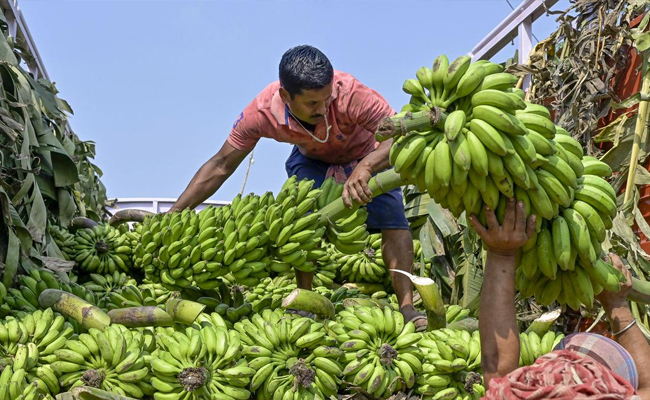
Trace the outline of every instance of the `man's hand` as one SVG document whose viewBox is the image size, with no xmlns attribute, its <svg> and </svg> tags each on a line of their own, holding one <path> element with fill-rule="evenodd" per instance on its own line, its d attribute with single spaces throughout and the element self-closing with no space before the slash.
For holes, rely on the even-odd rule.
<svg viewBox="0 0 650 400">
<path fill-rule="evenodd" d="M 616 292 L 609 292 L 604 290 L 598 295 L 596 297 L 608 314 L 612 309 L 620 307 L 628 307 L 627 297 L 632 287 L 632 278 L 629 269 L 624 266 L 621 260 L 617 255 L 610 253 L 608 262 L 611 260 L 613 266 L 624 274 L 627 279 L 625 283 L 620 283 L 620 291 Z"/>
<path fill-rule="evenodd" d="M 487 228 L 480 223 L 475 215 L 470 215 L 470 221 L 485 244 L 489 251 L 496 255 L 507 256 L 514 256 L 516 253 L 535 232 L 535 216 L 531 215 L 527 220 L 525 213 L 525 206 L 523 202 L 515 202 L 515 198 L 510 198 L 507 203 L 503 225 L 499 225 L 495 212 L 486 206 L 485 211 L 487 223 Z"/>
<path fill-rule="evenodd" d="M 368 186 L 368 182 L 372 176 L 371 168 L 362 160 L 355 168 L 352 173 L 345 182 L 342 197 L 344 204 L 349 208 L 353 208 L 353 201 L 363 206 L 372 200 L 372 193 Z"/>
</svg>

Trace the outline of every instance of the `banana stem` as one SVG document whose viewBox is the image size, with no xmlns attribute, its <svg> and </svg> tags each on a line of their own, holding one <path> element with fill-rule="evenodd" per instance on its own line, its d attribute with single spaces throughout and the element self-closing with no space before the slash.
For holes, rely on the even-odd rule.
<svg viewBox="0 0 650 400">
<path fill-rule="evenodd" d="M 377 140 L 381 142 L 386 140 L 396 135 L 401 136 L 413 131 L 423 132 L 430 130 L 436 126 L 440 126 L 444 127 L 444 122 L 446 115 L 438 107 L 434 107 L 430 110 L 427 110 L 409 113 L 401 117 L 385 117 L 380 123 L 375 134 Z"/>
<path fill-rule="evenodd" d="M 542 336 L 547 333 L 560 316 L 561 314 L 561 309 L 557 309 L 545 313 L 538 318 L 534 320 L 532 324 L 528 328 L 525 332 L 527 333 L 534 332 L 541 337 Z"/>
<path fill-rule="evenodd" d="M 142 307 L 132 307 L 112 310 L 107 313 L 111 319 L 111 323 L 116 324 L 120 324 L 130 328 L 157 326 L 172 326 L 174 322 L 172 318 L 167 312 L 156 306 L 144 306 Z"/>
<path fill-rule="evenodd" d="M 114 226 L 124 222 L 143 222 L 147 215 L 153 215 L 153 213 L 148 211 L 143 210 L 129 209 L 117 211 L 110 219 L 109 222 L 109 226 Z"/>
<path fill-rule="evenodd" d="M 323 295 L 312 291 L 297 288 L 292 291 L 283 301 L 281 305 L 283 309 L 295 309 L 309 312 L 319 316 L 322 318 L 334 319 L 335 315 L 335 311 L 333 303 Z"/>
<path fill-rule="evenodd" d="M 368 186 L 372 193 L 373 198 L 381 194 L 386 193 L 391 190 L 407 184 L 393 168 L 382 172 L 372 177 L 368 182 Z M 321 216 L 321 222 L 325 223 L 328 221 L 335 221 L 348 215 L 355 210 L 359 208 L 359 205 L 355 203 L 352 209 L 347 208 L 344 204 L 342 198 L 339 198 L 318 211 L 317 211 Z"/>
<path fill-rule="evenodd" d="M 72 219 L 70 224 L 71 228 L 76 229 L 92 228 L 97 225 L 99 224 L 93 220 L 90 219 L 85 217 L 77 217 Z"/>
<path fill-rule="evenodd" d="M 646 304 L 650 304 L 650 281 L 643 281 L 636 278 L 632 278 L 632 289 L 628 295 L 628 300 L 640 303 Z"/>
<path fill-rule="evenodd" d="M 188 325 L 192 325 L 198 316 L 202 313 L 206 306 L 207 305 L 191 301 L 174 298 L 168 300 L 166 304 L 166 311 L 172 318 L 175 322 L 179 322 Z"/>
<path fill-rule="evenodd" d="M 102 331 L 111 323 L 111 318 L 106 313 L 96 306 L 79 297 L 65 291 L 54 289 L 46 289 L 39 295 L 38 300 L 39 304 L 43 309 L 51 307 L 53 310 L 73 319 L 86 329 L 96 328 Z"/>
<path fill-rule="evenodd" d="M 428 331 L 446 328 L 446 312 L 444 306 L 444 302 L 442 298 L 438 287 L 432 279 L 425 277 L 419 277 L 404 271 L 393 269 L 389 271 L 400 273 L 406 275 L 411 281 L 420 294 L 424 306 L 426 311 L 428 323 Z"/>
<path fill-rule="evenodd" d="M 638 110 L 633 145 L 630 159 L 630 163 L 624 199 L 624 204 L 627 203 L 631 195 L 635 180 L 636 170 L 638 162 L 638 157 L 640 150 L 640 144 L 646 128 L 648 117 L 648 100 L 642 100 L 639 105 Z M 641 92 L 642 96 L 647 96 L 650 91 L 650 73 L 645 70 Z M 649 60 L 644 60 L 644 68 L 648 61 Z"/>
<path fill-rule="evenodd" d="M 135 399 L 106 391 L 97 388 L 89 387 L 82 387 L 73 388 L 69 393 L 72 395 L 71 399 L 76 400 L 135 400 Z M 57 396 L 57 400 L 60 398 Z"/>
</svg>

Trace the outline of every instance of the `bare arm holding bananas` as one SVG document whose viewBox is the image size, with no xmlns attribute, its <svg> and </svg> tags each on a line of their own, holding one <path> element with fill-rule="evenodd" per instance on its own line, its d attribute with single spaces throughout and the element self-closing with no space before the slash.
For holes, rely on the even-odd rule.
<svg viewBox="0 0 650 400">
<path fill-rule="evenodd" d="M 516 253 L 535 232 L 535 216 L 531 215 L 527 220 L 523 202 L 515 202 L 512 197 L 508 202 L 503 225 L 499 225 L 494 211 L 486 206 L 487 228 L 482 226 L 475 215 L 470 216 L 470 221 L 488 249 L 481 298 L 479 324 L 482 354 L 482 366 L 487 389 L 492 379 L 504 376 L 519 367 L 520 348 L 518 327 L 514 302 L 515 288 Z"/>
<path fill-rule="evenodd" d="M 374 174 L 390 167 L 389 160 L 389 152 L 393 141 L 391 139 L 380 143 L 376 149 L 361 160 L 352 173 L 345 182 L 342 197 L 344 204 L 349 208 L 353 207 L 353 200 L 359 204 L 364 205 L 371 201 L 372 197 L 372 193 L 368 186 L 368 182 L 372 176 Z"/>
<path fill-rule="evenodd" d="M 596 297 L 603 307 L 610 322 L 611 329 L 613 333 L 622 332 L 615 336 L 615 340 L 631 354 L 638 372 L 638 386 L 637 393 L 644 399 L 650 399 L 650 348 L 643 334 L 638 326 L 634 325 L 625 330 L 635 320 L 629 307 L 627 296 L 632 286 L 630 270 L 624 267 L 619 257 L 614 254 L 609 254 L 614 267 L 624 273 L 627 278 L 627 283 L 621 283 L 621 290 L 618 292 L 613 292 L 603 291 Z"/>
<path fill-rule="evenodd" d="M 187 208 L 193 208 L 200 204 L 216 192 L 237 168 L 249 152 L 238 150 L 226 141 L 220 150 L 201 167 L 192 179 L 185 190 L 169 211 L 180 211 Z"/>
</svg>

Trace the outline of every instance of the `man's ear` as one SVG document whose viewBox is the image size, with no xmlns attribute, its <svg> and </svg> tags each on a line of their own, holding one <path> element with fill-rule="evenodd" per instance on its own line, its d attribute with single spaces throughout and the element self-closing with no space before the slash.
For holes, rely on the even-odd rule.
<svg viewBox="0 0 650 400">
<path fill-rule="evenodd" d="M 280 88 L 279 90 L 281 98 L 284 103 L 287 104 L 290 102 L 291 98 L 291 97 L 288 91 L 285 89 L 281 87 Z"/>
</svg>

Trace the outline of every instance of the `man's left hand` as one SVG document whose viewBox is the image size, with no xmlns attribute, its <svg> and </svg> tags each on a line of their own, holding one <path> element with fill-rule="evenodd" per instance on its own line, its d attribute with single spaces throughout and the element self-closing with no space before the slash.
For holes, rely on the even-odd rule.
<svg viewBox="0 0 650 400">
<path fill-rule="evenodd" d="M 368 186 L 368 182 L 372 176 L 370 168 L 362 163 L 359 163 L 345 182 L 342 196 L 344 204 L 349 208 L 353 208 L 353 201 L 361 205 L 364 205 L 371 201 L 372 197 L 372 192 Z"/>
</svg>

